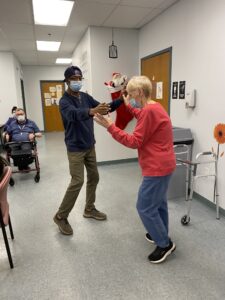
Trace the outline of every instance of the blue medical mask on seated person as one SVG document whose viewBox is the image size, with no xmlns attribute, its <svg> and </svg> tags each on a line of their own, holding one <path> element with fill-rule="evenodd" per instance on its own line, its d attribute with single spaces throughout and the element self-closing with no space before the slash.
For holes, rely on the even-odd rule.
<svg viewBox="0 0 225 300">
<path fill-rule="evenodd" d="M 130 105 L 135 108 L 141 108 L 140 104 L 133 98 L 131 98 L 130 101 Z"/>
<path fill-rule="evenodd" d="M 77 92 L 82 88 L 82 81 L 70 81 L 70 82 L 69 86 L 72 91 Z"/>
</svg>

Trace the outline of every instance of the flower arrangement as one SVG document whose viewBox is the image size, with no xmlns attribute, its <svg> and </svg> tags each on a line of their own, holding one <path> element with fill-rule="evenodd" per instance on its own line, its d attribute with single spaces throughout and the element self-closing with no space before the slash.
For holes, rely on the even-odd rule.
<svg viewBox="0 0 225 300">
<path fill-rule="evenodd" d="M 216 203 L 217 219 L 219 219 L 219 203 L 218 196 L 219 198 L 218 189 L 218 180 L 217 176 L 218 172 L 218 163 L 219 157 L 222 157 L 224 153 L 224 150 L 220 155 L 220 153 L 219 149 L 220 145 L 225 143 L 225 124 L 221 123 L 218 123 L 214 128 L 214 137 L 216 140 L 218 144 L 217 147 L 217 153 L 215 153 L 213 147 L 212 149 L 215 159 L 215 174 L 214 193 L 214 202 Z"/>
</svg>

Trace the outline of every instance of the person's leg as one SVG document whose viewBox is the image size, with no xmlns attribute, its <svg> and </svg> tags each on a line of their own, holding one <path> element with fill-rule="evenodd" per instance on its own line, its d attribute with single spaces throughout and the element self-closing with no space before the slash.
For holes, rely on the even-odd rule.
<svg viewBox="0 0 225 300">
<path fill-rule="evenodd" d="M 62 234 L 69 235 L 73 234 L 73 230 L 68 221 L 67 218 L 72 209 L 73 208 L 82 186 L 84 181 L 84 163 L 83 165 L 84 160 L 85 152 L 68 152 L 69 168 L 70 169 L 71 181 L 68 187 L 61 204 L 56 214 L 53 219 L 58 226 Z"/>
<path fill-rule="evenodd" d="M 21 155 L 20 162 L 18 168 L 20 170 L 24 171 L 28 171 L 30 170 L 29 165 L 30 164 L 33 162 L 32 153 L 32 145 L 29 143 L 21 143 L 20 147 Z"/>
<path fill-rule="evenodd" d="M 167 191 L 170 176 L 165 176 L 161 177 L 144 177 L 138 193 L 137 209 L 141 219 L 147 231 L 158 246 L 162 247 L 166 247 L 169 243 L 168 230 L 168 214 L 166 218 L 166 207 L 167 207 L 165 202 L 166 198 L 165 196 Z"/>
<path fill-rule="evenodd" d="M 84 160 L 85 152 L 68 152 L 69 168 L 71 177 L 71 181 L 68 187 L 61 204 L 57 213 L 57 215 L 61 217 L 62 218 L 66 218 L 70 215 L 69 214 L 74 206 L 75 203 L 83 184 L 84 180 Z"/>
<path fill-rule="evenodd" d="M 168 211 L 167 198 L 165 194 L 162 200 L 161 205 L 161 207 L 160 205 L 158 212 L 159 210 L 159 214 L 168 234 L 169 228 L 169 222 Z"/>
<path fill-rule="evenodd" d="M 139 191 L 138 197 L 137 208 L 140 216 L 144 225 L 150 236 L 155 242 L 157 246 L 153 252 L 147 258 L 153 263 L 160 263 L 164 261 L 168 255 L 169 255 L 176 249 L 176 245 L 172 242 L 168 236 L 168 213 L 166 193 L 167 193 L 168 186 L 171 175 L 160 177 L 144 177 L 142 184 Z"/>
<path fill-rule="evenodd" d="M 106 215 L 95 208 L 96 191 L 97 185 L 99 181 L 99 175 L 97 167 L 96 156 L 95 149 L 94 146 L 91 150 L 86 153 L 85 157 L 84 162 L 87 172 L 87 176 L 86 197 L 86 203 L 84 213 L 84 217 L 91 218 L 93 218 L 97 220 L 104 220 L 106 219 Z"/>
<path fill-rule="evenodd" d="M 84 159 L 84 163 L 87 171 L 87 176 L 86 195 L 86 204 L 85 208 L 87 209 L 91 209 L 95 207 L 94 202 L 95 204 L 96 195 L 96 191 L 97 185 L 99 181 L 99 175 L 97 167 L 96 157 L 95 148 L 92 148 L 86 155 Z"/>
</svg>

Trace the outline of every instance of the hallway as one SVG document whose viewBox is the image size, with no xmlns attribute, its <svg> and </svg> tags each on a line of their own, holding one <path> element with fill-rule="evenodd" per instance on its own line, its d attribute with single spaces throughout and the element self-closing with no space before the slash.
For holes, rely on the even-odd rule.
<svg viewBox="0 0 225 300">
<path fill-rule="evenodd" d="M 184 199 L 174 199 L 169 201 L 170 225 L 170 234 L 177 246 L 177 250 L 163 264 L 155 265 L 148 262 L 147 257 L 154 247 L 145 240 L 145 231 L 140 221 L 135 207 L 138 188 L 141 181 L 141 174 L 138 164 L 134 162 L 99 166 L 100 182 L 97 191 L 96 207 L 108 214 L 108 221 L 102 222 L 82 218 L 85 198 L 85 188 L 83 187 L 69 220 L 74 230 L 74 235 L 70 237 L 61 235 L 52 219 L 60 203 L 69 182 L 68 164 L 62 133 L 44 134 L 42 139 L 38 140 L 38 146 L 41 169 L 41 179 L 39 183 L 34 182 L 32 173 L 26 174 L 14 174 L 15 186 L 9 188 L 9 199 L 12 223 L 15 235 L 15 240 L 10 242 L 15 268 L 10 270 L 2 236 L 0 234 L 0 300 L 45 300 L 49 299 L 60 300 L 119 300 L 143 300 L 152 299 L 156 300 L 167 299 L 177 300 L 224 299 L 225 295 L 224 277 L 225 273 L 225 219 L 222 215 L 220 221 L 216 220 L 214 210 L 197 201 L 193 201 L 191 216 L 191 223 L 187 226 L 181 226 L 180 219 L 186 212 Z"/>
</svg>

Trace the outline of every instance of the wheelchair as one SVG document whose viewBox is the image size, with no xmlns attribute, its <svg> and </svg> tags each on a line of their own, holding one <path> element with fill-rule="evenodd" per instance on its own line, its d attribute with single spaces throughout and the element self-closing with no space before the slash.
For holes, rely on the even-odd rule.
<svg viewBox="0 0 225 300">
<path fill-rule="evenodd" d="M 37 184 L 38 183 L 40 179 L 40 166 L 38 156 L 37 147 L 37 143 L 34 139 L 34 141 L 11 142 L 8 142 L 4 144 L 4 149 L 6 152 L 6 156 L 5 160 L 7 164 L 12 166 L 12 173 L 23 173 L 36 172 L 36 175 L 34 176 L 34 180 Z M 11 177 L 9 182 L 10 186 L 14 186 L 15 182 L 13 178 Z M 33 167 L 29 167 L 32 163 Z"/>
</svg>

